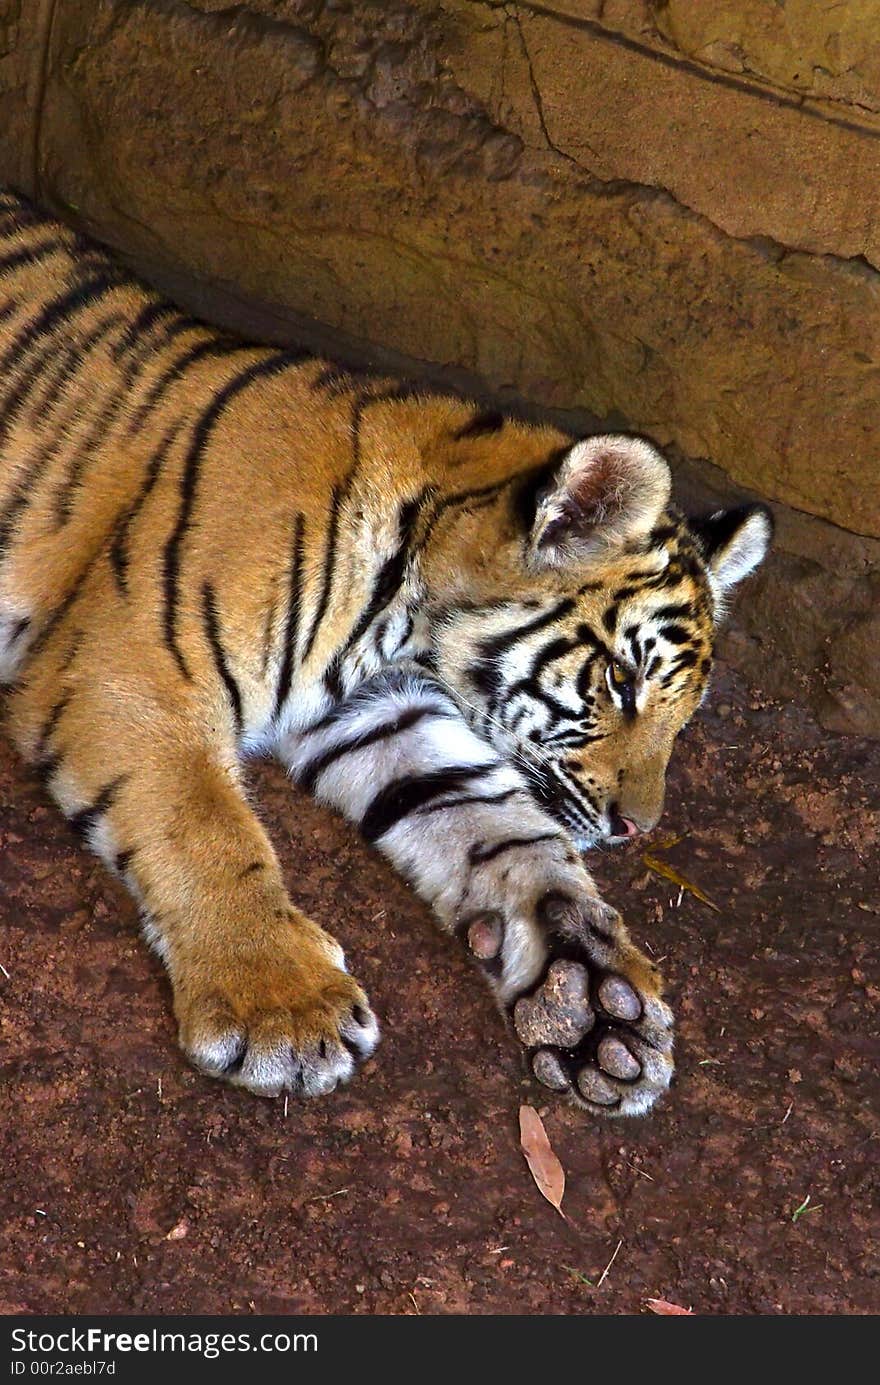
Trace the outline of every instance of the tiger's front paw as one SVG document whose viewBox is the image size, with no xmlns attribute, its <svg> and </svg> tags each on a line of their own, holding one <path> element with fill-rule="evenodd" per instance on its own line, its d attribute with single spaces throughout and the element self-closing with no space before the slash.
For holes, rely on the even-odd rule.
<svg viewBox="0 0 880 1385">
<path fill-rule="evenodd" d="M 595 1113 L 632 1115 L 645 1113 L 669 1085 L 673 1071 L 672 1013 L 661 998 L 662 980 L 655 966 L 631 943 L 618 913 L 598 897 L 591 879 L 578 860 L 554 841 L 522 851 L 503 873 L 487 874 L 472 884 L 469 903 L 478 900 L 480 907 L 459 917 L 457 930 L 487 973 L 526 1051 L 530 1071 L 545 1087 L 571 1095 L 578 1104 Z"/>
<path fill-rule="evenodd" d="M 306 920 L 298 920 L 270 945 L 262 943 L 209 956 L 205 952 L 174 969 L 175 1005 L 181 1046 L 192 1063 L 201 1071 L 264 1096 L 276 1096 L 286 1090 L 308 1098 L 329 1093 L 353 1076 L 357 1066 L 373 1052 L 379 1040 L 379 1026 L 362 989 L 346 971 L 340 947 L 327 935 Z"/>
<path fill-rule="evenodd" d="M 542 906 L 548 929 L 547 961 L 539 980 L 508 1005 L 519 1042 L 525 1046 L 532 1074 L 546 1087 L 572 1096 L 577 1104 L 602 1115 L 638 1115 L 647 1112 L 669 1085 L 673 1071 L 672 1013 L 661 998 L 662 981 L 656 968 L 629 940 L 618 915 L 609 909 L 597 926 L 596 909 L 571 898 L 552 896 Z"/>
</svg>

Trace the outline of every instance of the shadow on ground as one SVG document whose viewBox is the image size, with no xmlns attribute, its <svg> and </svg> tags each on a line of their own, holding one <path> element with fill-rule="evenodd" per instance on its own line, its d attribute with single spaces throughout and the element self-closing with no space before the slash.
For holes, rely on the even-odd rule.
<svg viewBox="0 0 880 1385">
<path fill-rule="evenodd" d="M 295 795 L 275 766 L 254 765 L 253 795 L 278 847 L 294 898 L 337 934 L 384 1020 L 384 1043 L 355 1086 L 306 1108 L 223 1089 L 190 1071 L 177 1053 L 162 970 L 137 941 L 134 910 L 122 890 L 84 853 L 7 747 L 0 748 L 0 1254 L 0 1311 L 44 1313 L 635 1313 L 657 1295 L 703 1313 L 864 1313 L 876 1311 L 878 1262 L 869 1230 L 878 1168 L 877 924 L 880 911 L 880 746 L 819 732 L 798 708 L 764 704 L 722 669 L 709 706 L 682 738 L 671 776 L 667 815 L 653 838 L 594 859 L 595 874 L 640 941 L 662 962 L 679 1020 L 678 1083 L 650 1119 L 599 1124 L 547 1097 L 524 1079 L 517 1052 L 468 963 L 434 934 L 426 912 L 350 828 Z M 568 1176 L 566 1222 L 539 1198 L 518 1149 L 517 1108 L 523 1099 L 538 1105 Z M 718 912 L 645 866 L 646 849 L 704 890 Z M 595 1284 L 620 1245 L 601 1288 Z"/>
</svg>

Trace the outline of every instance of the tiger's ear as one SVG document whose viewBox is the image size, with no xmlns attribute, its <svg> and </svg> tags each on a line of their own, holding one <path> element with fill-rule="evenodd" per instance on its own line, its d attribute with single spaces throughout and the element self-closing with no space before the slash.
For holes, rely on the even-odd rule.
<svg viewBox="0 0 880 1385">
<path fill-rule="evenodd" d="M 707 517 L 688 520 L 699 541 L 712 585 L 718 594 L 723 594 L 748 576 L 765 558 L 773 535 L 774 525 L 771 512 L 767 506 L 760 504 L 751 504 L 720 511 Z"/>
<path fill-rule="evenodd" d="M 591 437 L 572 445 L 538 498 L 530 544 L 533 561 L 544 567 L 580 566 L 616 547 L 647 537 L 670 500 L 671 480 L 668 465 L 657 450 L 645 440 L 625 435 L 612 434 Z"/>
</svg>

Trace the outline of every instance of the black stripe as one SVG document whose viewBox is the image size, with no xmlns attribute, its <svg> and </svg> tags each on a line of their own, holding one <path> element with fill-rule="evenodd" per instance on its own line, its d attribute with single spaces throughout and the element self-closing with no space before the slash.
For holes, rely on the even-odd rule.
<svg viewBox="0 0 880 1385">
<path fill-rule="evenodd" d="M 97 797 L 92 804 L 70 816 L 67 821 L 79 837 L 86 839 L 92 830 L 111 807 L 120 789 L 129 776 L 121 775 L 101 790 Z"/>
<path fill-rule="evenodd" d="M 120 390 L 105 403 L 83 439 L 73 444 L 72 455 L 65 459 L 64 477 L 56 486 L 53 503 L 56 527 L 60 528 L 69 521 L 72 511 L 74 495 L 80 484 L 83 473 L 89 462 L 99 455 L 103 444 L 126 400 L 126 394 Z"/>
<path fill-rule="evenodd" d="M 52 708 L 42 728 L 38 739 L 35 760 L 40 770 L 51 763 L 53 773 L 58 763 L 58 756 L 51 751 L 51 741 L 65 711 L 71 700 L 72 694 L 69 688 Z"/>
<path fill-rule="evenodd" d="M 0 360 L 0 379 L 4 379 L 9 371 L 21 362 L 22 355 L 42 337 L 67 321 L 84 307 L 91 306 L 114 289 L 132 282 L 130 277 L 109 263 L 77 284 L 71 289 L 44 305 L 38 315 L 24 326 Z"/>
<path fill-rule="evenodd" d="M 475 489 L 452 494 L 441 499 L 423 530 L 414 549 L 415 553 L 423 551 L 431 538 L 436 527 L 449 510 L 466 508 L 489 503 L 512 484 L 512 478 Z"/>
<path fill-rule="evenodd" d="M 500 665 L 502 657 L 513 645 L 570 614 L 575 609 L 575 601 L 566 597 L 548 610 L 522 625 L 483 640 L 478 646 L 479 654 L 477 659 L 466 671 L 474 685 L 493 699 L 501 690 L 501 670 Z"/>
<path fill-rule="evenodd" d="M 65 480 L 57 487 L 55 498 L 56 521 L 59 527 L 69 519 L 73 493 L 80 481 L 85 466 L 98 452 L 119 413 L 128 405 L 131 386 L 146 357 L 155 352 L 156 348 L 148 335 L 142 335 L 130 353 L 130 358 L 123 372 L 121 387 L 114 391 L 98 415 L 84 439 L 76 444 L 72 456 L 67 463 Z M 111 317 L 98 332 L 91 334 L 90 349 L 115 323 Z M 175 318 L 171 325 L 175 330 L 192 325 L 192 321 L 181 317 L 172 309 L 168 308 Z M 154 310 L 166 307 L 160 300 L 148 306 Z"/>
<path fill-rule="evenodd" d="M 39 244 L 22 247 L 0 258 L 0 276 L 19 268 L 41 262 L 56 252 L 67 247 L 67 243 L 64 238 L 55 236 L 48 241 Z"/>
<path fill-rule="evenodd" d="M 83 365 L 86 357 L 114 328 L 126 320 L 123 312 L 115 312 L 110 314 L 81 339 L 64 343 L 63 353 L 53 374 L 44 369 L 46 363 L 59 356 L 58 348 L 51 341 L 32 365 L 29 374 L 46 381 L 46 388 L 34 398 L 30 414 L 31 421 L 36 425 L 45 426 L 46 415 L 54 408 L 67 382 Z M 57 433 L 52 445 L 56 448 L 59 442 Z M 91 382 L 88 383 L 86 397 L 91 393 Z"/>
<path fill-rule="evenodd" d="M 34 767 L 36 774 L 44 787 L 51 793 L 51 782 L 60 765 L 62 757 L 50 751 L 40 759 L 35 762 Z"/>
<path fill-rule="evenodd" d="M 168 431 L 150 458 L 140 490 L 132 503 L 124 509 L 114 526 L 109 552 L 109 557 L 118 589 L 122 595 L 128 595 L 127 577 L 129 562 L 128 542 L 131 528 L 139 512 L 148 498 L 158 479 L 163 464 L 182 426 L 178 420 Z"/>
<path fill-rule="evenodd" d="M 312 382 L 310 387 L 313 392 L 322 391 L 329 394 L 331 398 L 336 398 L 355 389 L 359 379 L 370 372 L 362 371 L 352 368 L 329 367 L 322 370 Z"/>
<path fill-rule="evenodd" d="M 336 553 L 336 543 L 339 519 L 339 512 L 343 494 L 347 492 L 348 484 L 334 486 L 331 498 L 330 512 L 325 543 L 325 553 L 322 574 L 320 595 L 301 657 L 304 662 L 308 658 L 328 605 Z"/>
<path fill-rule="evenodd" d="M 285 351 L 264 356 L 250 365 L 226 383 L 196 424 L 183 469 L 180 486 L 180 505 L 176 524 L 165 545 L 163 557 L 164 599 L 162 621 L 165 640 L 182 673 L 189 678 L 189 669 L 177 642 L 177 607 L 181 548 L 192 519 L 202 458 L 214 429 L 223 413 L 235 398 L 258 379 L 279 374 L 301 360 L 301 353 Z"/>
<path fill-rule="evenodd" d="M 501 707 L 506 710 L 518 695 L 526 695 L 539 702 L 545 707 L 548 713 L 548 726 L 555 726 L 559 721 L 570 720 L 578 714 L 570 707 L 556 698 L 536 680 L 527 677 L 518 680 L 504 690 L 502 697 L 493 701 L 493 706 L 500 702 Z"/>
<path fill-rule="evenodd" d="M 529 837 L 519 837 L 506 839 L 489 846 L 482 844 L 476 844 L 469 849 L 468 858 L 471 865 L 481 864 L 490 861 L 511 850 L 552 840 L 559 841 L 563 840 L 556 832 Z"/>
<path fill-rule="evenodd" d="M 204 582 L 202 590 L 203 619 L 207 638 L 217 671 L 226 689 L 231 705 L 237 734 L 241 733 L 243 722 L 242 700 L 239 687 L 230 669 L 228 660 L 221 640 L 215 590 L 210 582 Z"/>
<path fill-rule="evenodd" d="M 322 679 L 324 686 L 329 696 L 335 701 L 343 700 L 344 694 L 341 661 L 337 654 L 323 671 Z"/>
<path fill-rule="evenodd" d="M 441 707 L 430 705 L 409 708 L 391 722 L 378 725 L 358 733 L 348 739 L 326 748 L 310 759 L 296 777 L 298 784 L 308 792 L 313 792 L 317 780 L 324 771 L 337 760 L 345 755 L 356 752 L 406 731 L 429 717 L 445 718 L 449 714 Z"/>
<path fill-rule="evenodd" d="M 659 627 L 658 635 L 668 642 L 677 645 L 682 645 L 687 643 L 692 637 L 693 631 L 678 624 L 666 624 Z"/>
<path fill-rule="evenodd" d="M 51 446 L 47 451 L 37 448 L 31 459 L 24 475 L 20 477 L 0 512 L 0 561 L 10 545 L 19 517 L 30 502 L 36 481 L 53 457 Z M 55 352 L 55 348 L 51 344 L 37 354 L 30 367 L 19 379 L 17 387 L 7 396 L 0 419 L 0 445 L 4 442 L 11 431 L 32 387 L 42 376 L 44 368 Z"/>
<path fill-rule="evenodd" d="M 168 366 L 150 388 L 146 395 L 132 415 L 128 430 L 130 435 L 137 433 L 152 411 L 167 391 L 182 378 L 190 367 L 207 358 L 221 359 L 228 356 L 248 352 L 252 354 L 257 348 L 237 340 L 223 337 L 218 333 L 202 339 L 187 349 Z M 190 325 L 185 318 L 179 325 L 179 331 L 188 330 Z"/>
<path fill-rule="evenodd" d="M 403 584 L 411 553 L 413 536 L 421 515 L 423 506 L 432 488 L 425 486 L 419 495 L 401 505 L 398 520 L 399 547 L 385 562 L 376 577 L 372 594 L 345 646 L 346 651 L 357 643 L 381 612 L 389 606 L 398 594 Z"/>
<path fill-rule="evenodd" d="M 288 591 L 288 600 L 284 638 L 284 654 L 275 697 L 274 718 L 278 717 L 289 695 L 299 630 L 302 593 L 305 517 L 298 512 L 294 527 Z"/>
<path fill-rule="evenodd" d="M 679 533 L 678 527 L 675 524 L 657 525 L 651 532 L 649 538 L 649 542 L 652 548 L 662 548 L 671 540 L 677 537 Z"/>
<path fill-rule="evenodd" d="M 678 603 L 660 606 L 650 611 L 649 616 L 652 621 L 673 620 L 684 617 L 688 617 L 694 614 L 692 605 L 688 603 Z"/>
<path fill-rule="evenodd" d="M 392 388 L 375 393 L 360 393 L 353 402 L 351 420 L 352 464 L 344 481 L 333 488 L 330 517 L 328 524 L 320 597 L 302 655 L 303 660 L 308 658 L 330 602 L 335 566 L 339 518 L 342 504 L 348 495 L 361 463 L 361 438 L 360 433 L 363 416 L 368 409 L 385 402 L 403 401 L 419 397 L 420 388 L 405 381 Z"/>
<path fill-rule="evenodd" d="M 493 434 L 502 430 L 507 420 L 501 411 L 476 411 L 469 422 L 453 433 L 454 440 L 460 440 Z"/>
<path fill-rule="evenodd" d="M 63 621 L 83 591 L 86 582 L 96 564 L 102 556 L 103 550 L 98 549 L 80 571 L 70 590 L 52 611 L 29 650 L 28 657 L 31 662 Z"/>
<path fill-rule="evenodd" d="M 393 781 L 377 793 L 369 805 L 362 819 L 361 832 L 368 842 L 372 842 L 384 835 L 405 817 L 413 813 L 442 794 L 453 792 L 472 780 L 488 774 L 498 768 L 498 761 L 493 760 L 483 765 L 453 766 L 420 775 L 406 776 Z"/>
<path fill-rule="evenodd" d="M 599 652 L 593 649 L 587 656 L 581 666 L 575 680 L 575 691 L 581 702 L 587 703 L 592 684 L 592 674 Z M 588 701 L 592 704 L 592 697 Z"/>
<path fill-rule="evenodd" d="M 616 628 L 619 609 L 618 603 L 614 603 L 603 612 L 602 619 L 602 623 L 605 629 L 609 634 L 613 634 Z"/>
<path fill-rule="evenodd" d="M 256 860 L 251 862 L 243 869 L 239 873 L 238 878 L 242 879 L 248 876 L 267 869 L 266 863 L 260 860 Z"/>
<path fill-rule="evenodd" d="M 6 638 L 7 647 L 11 647 L 27 630 L 30 626 L 32 622 L 30 617 L 25 616 L 19 619 L 12 625 Z"/>
<path fill-rule="evenodd" d="M 125 331 L 114 345 L 111 355 L 114 361 L 119 363 L 128 351 L 141 344 L 144 337 L 148 336 L 155 326 L 169 321 L 184 322 L 193 327 L 199 325 L 195 319 L 186 318 L 172 304 L 161 298 L 157 297 L 149 299 L 137 315 L 129 321 Z"/>
<path fill-rule="evenodd" d="M 595 825 L 598 820 L 594 808 L 582 801 L 552 763 L 544 761 L 529 761 L 525 768 L 528 785 L 536 802 L 547 810 L 569 830 L 572 825 L 572 814 Z"/>
<path fill-rule="evenodd" d="M 513 788 L 494 795 L 484 795 L 472 794 L 444 800 L 438 803 L 431 803 L 417 810 L 418 816 L 427 816 L 437 812 L 462 806 L 478 804 L 499 804 L 524 791 L 519 788 Z"/>
<path fill-rule="evenodd" d="M 136 852 L 136 849 L 132 848 L 117 853 L 114 863 L 114 869 L 118 875 L 123 876 L 127 871 Z"/>
<path fill-rule="evenodd" d="M 698 661 L 699 655 L 695 650 L 690 649 L 680 652 L 670 666 L 667 672 L 660 681 L 660 686 L 665 689 L 671 685 L 681 671 L 693 667 Z"/>
<path fill-rule="evenodd" d="M 46 304 L 39 314 L 22 328 L 0 360 L 0 383 L 9 375 L 14 383 L 0 405 L 0 445 L 8 435 L 33 384 L 42 377 L 45 365 L 54 350 L 51 340 L 31 363 L 30 368 L 22 370 L 23 359 L 40 340 L 82 309 L 93 305 L 114 288 L 130 280 L 110 266 L 105 271 L 83 281 L 70 291 Z M 0 549 L 7 544 L 13 517 L 27 501 L 35 481 L 48 464 L 60 440 L 57 434 L 48 454 L 40 453 L 19 485 L 0 522 Z"/>
<path fill-rule="evenodd" d="M 613 660 L 613 652 L 591 626 L 583 622 L 578 624 L 575 634 L 576 638 L 579 642 L 605 657 L 609 662 Z"/>
<path fill-rule="evenodd" d="M 535 617 L 523 625 L 484 640 L 480 645 L 480 653 L 484 656 L 494 656 L 504 652 L 519 641 L 545 628 L 558 620 L 563 619 L 574 610 L 575 602 L 570 598 L 563 598 L 550 609 Z"/>
<path fill-rule="evenodd" d="M 577 643 L 563 636 L 559 636 L 537 651 L 532 662 L 528 677 L 535 680 L 550 664 L 557 661 L 578 648 Z"/>
</svg>

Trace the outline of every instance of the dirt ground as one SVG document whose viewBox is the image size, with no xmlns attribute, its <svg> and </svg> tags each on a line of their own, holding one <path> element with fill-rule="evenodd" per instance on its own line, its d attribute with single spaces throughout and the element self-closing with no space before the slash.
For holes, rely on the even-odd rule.
<svg viewBox="0 0 880 1385">
<path fill-rule="evenodd" d="M 877 932 L 880 909 L 880 746 L 819 732 L 798 707 L 765 704 L 722 668 L 707 707 L 681 740 L 671 774 L 667 815 L 654 836 L 594 858 L 595 874 L 638 938 L 663 964 L 678 1017 L 678 1079 L 662 1107 L 647 1120 L 597 1123 L 527 1082 L 515 1047 L 468 962 L 433 932 L 427 913 L 352 829 L 295 795 L 276 766 L 254 765 L 253 794 L 276 841 L 294 898 L 341 938 L 384 1023 L 384 1043 L 354 1086 L 307 1107 L 226 1090 L 189 1070 L 177 1052 L 162 969 L 137 941 L 134 910 L 124 893 L 85 853 L 5 744 L 0 753 L 0 1310 L 10 1313 L 639 1313 L 648 1298 L 662 1297 L 702 1314 L 865 1313 L 880 1311 L 876 1225 L 878 1166 Z M 536 1104 L 567 1173 L 566 1221 L 539 1197 L 518 1148 L 517 1111 L 522 1100 Z M 645 865 L 646 850 L 703 889 L 717 911 Z"/>
</svg>

